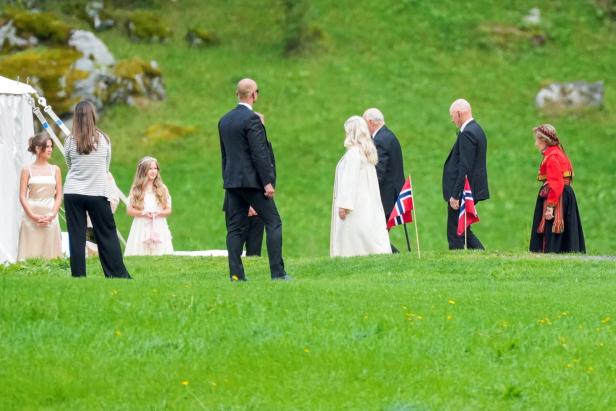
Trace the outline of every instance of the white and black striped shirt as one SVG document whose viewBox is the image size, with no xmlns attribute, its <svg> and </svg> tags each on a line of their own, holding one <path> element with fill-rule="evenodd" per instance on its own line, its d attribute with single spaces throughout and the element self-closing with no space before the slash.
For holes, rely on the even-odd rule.
<svg viewBox="0 0 616 411">
<path fill-rule="evenodd" d="M 109 170 L 111 158 L 111 145 L 103 135 L 99 133 L 99 139 L 95 149 L 88 154 L 78 154 L 75 139 L 71 136 L 65 142 L 65 158 L 69 169 L 64 186 L 64 194 L 76 194 L 94 196 L 103 196 L 108 197 L 109 192 L 107 181 L 107 174 Z"/>
</svg>

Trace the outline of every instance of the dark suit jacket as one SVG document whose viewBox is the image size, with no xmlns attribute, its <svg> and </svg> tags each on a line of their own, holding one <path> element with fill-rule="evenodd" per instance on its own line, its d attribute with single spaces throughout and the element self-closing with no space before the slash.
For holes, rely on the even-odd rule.
<svg viewBox="0 0 616 411">
<path fill-rule="evenodd" d="M 378 162 L 376 167 L 382 204 L 386 217 L 389 217 L 398 196 L 405 182 L 402 152 L 401 147 L 398 140 L 391 130 L 384 126 L 374 135 L 374 141 L 378 154 Z"/>
<path fill-rule="evenodd" d="M 223 188 L 262 188 L 269 183 L 275 186 L 276 180 L 275 160 L 272 148 L 267 138 L 265 129 L 258 116 L 246 106 L 240 104 L 221 118 L 218 125 L 221 145 Z"/>
<path fill-rule="evenodd" d="M 489 198 L 489 194 L 486 159 L 487 155 L 487 140 L 484 131 L 476 121 L 473 120 L 466 125 L 463 132 L 459 133 L 456 141 L 451 150 L 444 165 L 442 181 L 443 198 L 447 201 L 452 197 L 455 199 L 460 199 L 464 186 L 465 175 L 467 174 L 475 202 L 476 201 L 485 200 Z"/>
</svg>

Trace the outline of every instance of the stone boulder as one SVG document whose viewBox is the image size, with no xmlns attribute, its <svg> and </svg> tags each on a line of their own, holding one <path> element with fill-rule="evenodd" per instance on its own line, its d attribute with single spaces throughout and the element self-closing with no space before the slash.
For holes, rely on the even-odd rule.
<svg viewBox="0 0 616 411">
<path fill-rule="evenodd" d="M 600 108 L 603 106 L 604 86 L 603 81 L 599 81 L 592 83 L 584 81 L 575 81 L 577 82 L 552 83 L 542 88 L 538 93 L 535 99 L 536 106 L 541 110 L 551 112 L 555 112 L 585 109 Z"/>
<path fill-rule="evenodd" d="M 106 9 L 103 1 L 90 1 L 85 5 L 84 10 L 85 19 L 90 23 L 94 30 L 99 31 L 106 30 L 111 28 L 115 25 L 115 21 L 111 15 Z"/>
</svg>

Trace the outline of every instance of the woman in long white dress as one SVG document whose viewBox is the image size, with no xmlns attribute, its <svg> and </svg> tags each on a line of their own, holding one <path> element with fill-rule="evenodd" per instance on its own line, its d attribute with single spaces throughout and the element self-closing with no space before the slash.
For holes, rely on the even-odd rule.
<svg viewBox="0 0 616 411">
<path fill-rule="evenodd" d="M 53 151 L 53 142 L 47 133 L 42 132 L 29 139 L 28 151 L 36 155 L 36 159 L 32 165 L 22 168 L 20 184 L 20 201 L 24 210 L 24 215 L 21 223 L 18 250 L 18 261 L 30 258 L 41 258 L 50 259 L 62 257 L 60 227 L 57 215 L 62 201 L 62 179 L 59 167 L 48 163 Z"/>
<path fill-rule="evenodd" d="M 172 238 L 166 219 L 171 213 L 171 199 L 169 191 L 162 181 L 158 161 L 152 157 L 145 157 L 139 163 L 129 197 L 128 214 L 134 218 L 125 249 L 125 256 L 138 255 L 161 255 L 173 253 Z"/>
<path fill-rule="evenodd" d="M 347 151 L 337 165 L 334 186 L 331 223 L 330 256 L 334 257 L 339 256 L 343 257 L 376 254 L 391 254 L 391 248 L 384 218 L 384 213 L 381 201 L 377 176 L 375 166 L 378 160 L 377 150 L 371 138 L 365 120 L 358 116 L 352 116 L 344 124 L 346 136 L 344 144 Z"/>
</svg>

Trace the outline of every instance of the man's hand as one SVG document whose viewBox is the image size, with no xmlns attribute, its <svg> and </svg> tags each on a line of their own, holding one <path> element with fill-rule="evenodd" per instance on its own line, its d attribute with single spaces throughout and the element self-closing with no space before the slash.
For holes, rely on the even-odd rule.
<svg viewBox="0 0 616 411">
<path fill-rule="evenodd" d="M 343 208 L 339 208 L 338 213 L 339 216 L 341 220 L 345 220 L 345 219 L 347 215 L 350 211 L 350 210 Z"/>
<path fill-rule="evenodd" d="M 269 199 L 273 199 L 275 194 L 275 190 L 272 184 L 270 183 L 268 183 L 264 188 L 264 196 Z"/>
<path fill-rule="evenodd" d="M 455 210 L 458 210 L 460 205 L 460 200 L 454 199 L 452 196 L 449 200 L 450 207 Z"/>
<path fill-rule="evenodd" d="M 248 217 L 252 217 L 258 215 L 257 213 L 251 205 L 249 208 L 248 215 Z"/>
<path fill-rule="evenodd" d="M 546 221 L 547 220 L 552 220 L 554 217 L 554 208 L 552 207 L 546 207 L 546 210 L 544 216 Z"/>
</svg>

